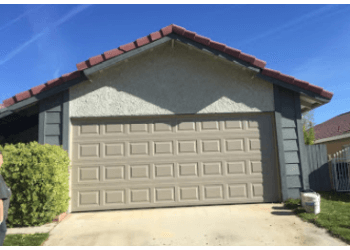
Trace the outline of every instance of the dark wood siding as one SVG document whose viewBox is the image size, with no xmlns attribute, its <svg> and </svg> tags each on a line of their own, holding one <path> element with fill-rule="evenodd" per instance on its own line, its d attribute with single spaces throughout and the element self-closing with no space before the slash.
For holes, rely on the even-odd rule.
<svg viewBox="0 0 350 250">
<path fill-rule="evenodd" d="M 41 101 L 40 100 L 39 127 L 39 143 L 44 144 L 58 145 L 62 145 L 64 149 L 68 151 L 68 142 L 69 110 L 68 106 L 69 104 L 69 99 L 68 90 L 67 90 L 50 97 Z"/>
<path fill-rule="evenodd" d="M 300 98 L 299 93 L 274 85 L 275 112 L 277 136 L 278 136 L 277 140 L 280 170 L 281 183 L 282 189 L 283 200 L 290 198 L 300 198 L 300 191 L 304 188 L 308 188 L 308 182 L 305 168 L 307 168 L 307 160 L 304 146 L 304 141 L 301 124 Z"/>
</svg>

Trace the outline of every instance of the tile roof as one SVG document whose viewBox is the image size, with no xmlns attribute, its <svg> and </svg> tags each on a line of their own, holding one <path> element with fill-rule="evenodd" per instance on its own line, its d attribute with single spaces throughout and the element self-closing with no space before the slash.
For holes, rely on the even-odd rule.
<svg viewBox="0 0 350 250">
<path fill-rule="evenodd" d="M 144 37 L 138 39 L 134 41 L 90 58 L 87 60 L 76 64 L 77 70 L 32 88 L 17 94 L 3 101 L 3 105 L 7 107 L 38 94 L 51 88 L 62 84 L 70 80 L 78 78 L 83 76 L 81 72 L 85 69 L 92 67 L 100 63 L 128 52 L 139 47 L 143 46 L 170 34 L 174 33 L 199 43 L 239 59 L 261 69 L 262 74 L 288 83 L 302 88 L 318 94 L 328 99 L 332 99 L 333 93 L 325 90 L 322 88 L 309 83 L 271 69 L 265 68 L 266 62 L 256 58 L 254 56 L 247 54 L 218 42 L 212 40 L 206 37 L 197 34 L 182 27 L 172 24 L 165 27 Z"/>
<path fill-rule="evenodd" d="M 321 139 L 335 136 L 350 132 L 350 112 L 347 112 L 330 119 L 325 122 L 322 123 L 315 126 L 314 125 L 315 140 L 317 140 Z"/>
</svg>

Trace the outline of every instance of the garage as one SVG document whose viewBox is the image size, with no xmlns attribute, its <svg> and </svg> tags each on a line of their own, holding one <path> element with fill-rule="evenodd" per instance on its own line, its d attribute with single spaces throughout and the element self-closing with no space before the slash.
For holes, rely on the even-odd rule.
<svg viewBox="0 0 350 250">
<path fill-rule="evenodd" d="M 272 124 L 272 114 L 246 114 L 169 116 L 125 119 L 98 119 L 73 120 L 72 194 L 73 198 L 72 211 L 136 208 L 193 205 L 271 202 L 279 200 L 278 175 L 276 166 L 275 141 Z"/>
<path fill-rule="evenodd" d="M 265 67 L 267 62 L 218 42 L 172 24 L 153 33 L 90 58 L 77 64 L 77 70 L 22 92 L 3 101 L 4 107 L 0 111 L 0 145 L 5 143 L 37 141 L 41 144 L 61 145 L 70 158 L 69 173 L 69 204 L 66 212 L 94 211 L 162 207 L 278 202 L 300 197 L 301 190 L 309 188 L 308 163 L 304 142 L 301 119 L 301 113 L 326 104 L 331 100 L 333 93 L 306 82 Z"/>
</svg>

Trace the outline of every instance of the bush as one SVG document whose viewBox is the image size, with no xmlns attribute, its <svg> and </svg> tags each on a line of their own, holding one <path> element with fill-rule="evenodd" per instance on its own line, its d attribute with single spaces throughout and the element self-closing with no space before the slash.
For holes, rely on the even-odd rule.
<svg viewBox="0 0 350 250">
<path fill-rule="evenodd" d="M 51 145 L 47 144 L 43 145 L 35 141 L 27 144 L 22 143 L 14 144 L 7 144 L 3 147 L 0 146 L 3 156 L 3 164 L 0 170 L 0 173 L 12 191 L 12 195 L 10 199 L 10 207 L 8 212 L 7 227 L 39 226 L 52 221 L 56 215 L 67 211 L 69 203 L 69 175 L 68 168 L 70 161 L 68 154 L 61 146 Z"/>
</svg>

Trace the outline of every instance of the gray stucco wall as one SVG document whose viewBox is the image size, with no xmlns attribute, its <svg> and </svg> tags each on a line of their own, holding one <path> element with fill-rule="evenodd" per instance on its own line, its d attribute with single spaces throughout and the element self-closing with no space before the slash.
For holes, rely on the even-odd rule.
<svg viewBox="0 0 350 250">
<path fill-rule="evenodd" d="M 70 102 L 69 109 L 70 117 L 96 117 L 148 115 L 188 114 L 274 111 L 273 85 L 267 81 L 254 77 L 255 73 L 241 68 L 233 63 L 223 59 L 217 58 L 195 48 L 190 48 L 186 45 L 176 42 L 173 49 L 170 41 L 156 47 L 153 51 L 148 50 L 133 57 L 126 62 L 120 62 L 104 71 L 93 74 L 90 78 L 93 82 L 87 81 L 69 88 Z"/>
<path fill-rule="evenodd" d="M 275 106 L 276 112 L 275 112 L 277 139 L 280 169 L 281 185 L 283 200 L 290 198 L 300 198 L 300 191 L 304 188 L 308 188 L 307 176 L 303 175 L 303 172 L 305 172 L 307 161 L 305 153 L 305 147 L 301 124 L 300 103 L 300 94 L 275 85 L 274 87 L 275 97 Z"/>
</svg>

